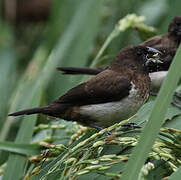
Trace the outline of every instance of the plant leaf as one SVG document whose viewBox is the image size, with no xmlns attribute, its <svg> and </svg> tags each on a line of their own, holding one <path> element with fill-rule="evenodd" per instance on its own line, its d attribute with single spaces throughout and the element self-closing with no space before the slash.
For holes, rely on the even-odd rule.
<svg viewBox="0 0 181 180">
<path fill-rule="evenodd" d="M 32 155 L 39 154 L 40 152 L 40 147 L 39 145 L 31 144 L 18 144 L 11 142 L 0 142 L 0 150 L 8 151 L 11 152 L 24 155 Z"/>
</svg>

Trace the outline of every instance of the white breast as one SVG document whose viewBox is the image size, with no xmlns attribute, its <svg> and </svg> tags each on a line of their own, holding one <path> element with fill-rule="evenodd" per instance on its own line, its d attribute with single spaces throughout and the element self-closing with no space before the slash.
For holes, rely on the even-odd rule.
<svg viewBox="0 0 181 180">
<path fill-rule="evenodd" d="M 98 125 L 102 127 L 106 127 L 114 123 L 119 122 L 122 120 L 127 119 L 136 113 L 141 106 L 144 102 L 144 99 L 140 97 L 138 92 L 133 83 L 132 82 L 132 87 L 130 91 L 129 92 L 129 96 L 126 97 L 119 101 L 106 103 L 91 105 L 81 106 L 80 109 L 80 114 L 83 115 L 89 116 L 93 119 L 96 120 L 96 125 Z"/>
<path fill-rule="evenodd" d="M 149 74 L 151 81 L 151 91 L 154 92 L 158 92 L 163 82 L 163 81 L 167 75 L 168 73 L 168 71 L 161 71 L 157 72 L 154 72 Z"/>
</svg>

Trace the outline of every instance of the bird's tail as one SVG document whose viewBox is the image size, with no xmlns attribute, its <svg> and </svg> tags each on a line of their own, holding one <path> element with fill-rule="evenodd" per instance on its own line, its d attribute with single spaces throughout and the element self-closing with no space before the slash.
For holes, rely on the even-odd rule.
<svg viewBox="0 0 181 180">
<path fill-rule="evenodd" d="M 44 107 L 40 107 L 29 109 L 27 109 L 13 113 L 8 114 L 8 116 L 14 116 L 27 115 L 40 113 L 45 114 L 49 114 L 49 110 L 48 106 L 42 106 Z"/>
<path fill-rule="evenodd" d="M 61 71 L 63 74 L 70 74 L 79 75 L 83 74 L 90 75 L 96 75 L 100 73 L 100 72 L 104 70 L 103 68 L 96 68 L 80 67 L 57 67 L 57 70 Z"/>
</svg>

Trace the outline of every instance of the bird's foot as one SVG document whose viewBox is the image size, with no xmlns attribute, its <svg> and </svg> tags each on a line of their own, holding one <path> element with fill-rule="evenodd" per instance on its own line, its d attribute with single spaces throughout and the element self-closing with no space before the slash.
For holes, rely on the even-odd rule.
<svg viewBox="0 0 181 180">
<path fill-rule="evenodd" d="M 123 125 L 122 126 L 119 130 L 123 130 L 121 131 L 125 130 L 123 131 L 127 130 L 131 130 L 139 128 L 140 128 L 142 127 L 137 124 L 132 122 L 133 123 L 127 123 Z"/>
<path fill-rule="evenodd" d="M 97 129 L 99 131 L 103 130 L 104 128 L 94 124 L 90 124 L 92 125 L 89 124 L 90 127 Z M 104 133 L 108 136 L 112 135 L 112 133 L 108 131 Z"/>
</svg>

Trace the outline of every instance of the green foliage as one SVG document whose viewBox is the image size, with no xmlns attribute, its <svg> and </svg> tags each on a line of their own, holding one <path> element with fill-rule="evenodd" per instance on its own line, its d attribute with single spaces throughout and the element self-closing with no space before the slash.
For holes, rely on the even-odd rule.
<svg viewBox="0 0 181 180">
<path fill-rule="evenodd" d="M 155 1 L 130 0 L 124 1 L 98 0 L 55 0 L 48 22 L 14 26 L 13 24 L 9 25 L 5 20 L 0 23 L 0 92 L 1 96 L 0 107 L 1 111 L 0 116 L 0 179 L 6 180 L 19 179 L 43 180 L 66 179 L 92 179 L 105 180 L 124 178 L 122 179 L 157 180 L 169 177 L 169 179 L 180 179 L 181 129 L 181 110 L 169 104 L 179 78 L 181 49 L 180 48 L 170 69 L 169 74 L 157 98 L 150 97 L 148 101 L 138 112 L 136 116 L 98 132 L 95 130 L 86 128 L 74 123 L 61 120 L 57 121 L 53 119 L 49 120 L 44 116 L 33 115 L 17 118 L 7 117 L 8 112 L 13 112 L 21 109 L 44 105 L 49 103 L 56 98 L 62 95 L 69 89 L 88 77 L 84 78 L 80 76 L 65 76 L 56 71 L 56 66 L 91 66 L 104 65 L 111 61 L 111 58 L 107 59 L 103 57 L 112 57 L 123 47 L 130 44 L 136 44 L 149 37 L 155 35 L 155 27 L 162 33 L 166 32 L 169 21 L 180 12 L 180 1 L 163 0 Z M 122 126 L 128 122 L 135 122 L 144 128 L 128 129 Z M 108 136 L 107 132 L 112 132 L 112 136 Z M 181 85 L 176 90 L 180 91 Z"/>
</svg>

